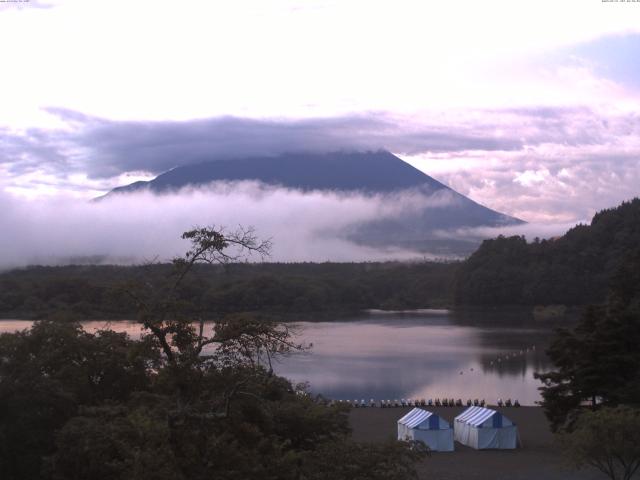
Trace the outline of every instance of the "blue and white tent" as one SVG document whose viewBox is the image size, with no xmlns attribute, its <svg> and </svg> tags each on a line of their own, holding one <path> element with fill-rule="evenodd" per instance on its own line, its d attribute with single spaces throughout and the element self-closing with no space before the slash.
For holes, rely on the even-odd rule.
<svg viewBox="0 0 640 480">
<path fill-rule="evenodd" d="M 418 408 L 414 408 L 407 414 L 398 420 L 398 440 L 422 440 L 432 451 L 454 451 L 453 430 L 448 422 L 432 412 Z"/>
<path fill-rule="evenodd" d="M 519 436 L 517 426 L 510 420 L 499 412 L 495 410 L 477 406 L 473 406 L 468 408 L 455 418 L 454 423 L 454 436 L 456 441 L 476 449 L 514 449 L 520 446 Z"/>
</svg>

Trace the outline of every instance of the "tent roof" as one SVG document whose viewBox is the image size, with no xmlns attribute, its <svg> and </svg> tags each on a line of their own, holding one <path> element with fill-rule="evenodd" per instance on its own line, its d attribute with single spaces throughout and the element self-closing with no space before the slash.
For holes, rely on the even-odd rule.
<svg viewBox="0 0 640 480">
<path fill-rule="evenodd" d="M 485 421 L 492 417 L 500 412 L 494 410 L 482 407 L 477 406 L 473 406 L 468 408 L 455 418 L 455 421 L 463 422 L 472 426 L 478 426 L 482 425 Z"/>
<path fill-rule="evenodd" d="M 424 422 L 429 420 L 430 417 L 434 416 L 438 418 L 438 416 L 432 412 L 428 411 L 418 408 L 414 408 L 408 413 L 404 416 L 398 420 L 398 423 L 404 425 L 409 428 L 414 428 L 420 425 Z"/>
</svg>

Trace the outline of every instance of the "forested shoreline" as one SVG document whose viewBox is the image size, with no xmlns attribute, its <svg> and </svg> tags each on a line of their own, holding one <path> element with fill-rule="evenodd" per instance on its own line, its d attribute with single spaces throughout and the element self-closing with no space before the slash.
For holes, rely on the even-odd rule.
<svg viewBox="0 0 640 480">
<path fill-rule="evenodd" d="M 382 263 L 249 263 L 219 265 L 198 265 L 179 293 L 185 298 L 201 306 L 203 317 L 233 313 L 256 312 L 281 316 L 291 315 L 321 317 L 325 315 L 350 315 L 369 308 L 385 310 L 446 307 L 451 305 L 451 285 L 458 264 L 433 262 L 415 263 L 388 262 Z M 105 319 L 132 318 L 136 311 L 135 303 L 126 291 L 127 285 L 133 282 L 154 280 L 167 274 L 172 268 L 169 263 L 141 266 L 84 266 L 34 267 L 6 272 L 0 275 L 0 317 L 9 318 L 34 319 L 49 317 L 53 314 L 78 319 L 94 318 Z"/>
<path fill-rule="evenodd" d="M 257 312 L 281 317 L 316 318 L 355 314 L 365 309 L 399 310 L 425 308 L 531 306 L 546 305 L 584 306 L 605 301 L 612 276 L 622 265 L 637 262 L 640 250 L 640 199 L 634 199 L 615 208 L 601 211 L 595 215 L 590 225 L 577 225 L 560 238 L 528 241 L 522 236 L 500 237 L 485 241 L 468 259 L 459 262 L 275 263 L 230 263 L 223 265 L 198 265 L 179 293 L 183 299 L 201 306 L 200 315 L 210 318 L 231 313 Z M 172 267 L 169 263 L 137 266 L 89 265 L 48 267 L 36 266 L 0 273 L 0 318 L 33 319 L 59 317 L 75 319 L 115 319 L 132 318 L 136 311 L 135 302 L 126 293 L 128 284 L 143 281 L 152 281 L 167 274 Z"/>
</svg>

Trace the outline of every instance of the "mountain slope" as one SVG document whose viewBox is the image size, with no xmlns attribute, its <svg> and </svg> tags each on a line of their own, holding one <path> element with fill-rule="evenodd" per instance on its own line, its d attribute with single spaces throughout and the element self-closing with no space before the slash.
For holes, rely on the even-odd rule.
<svg viewBox="0 0 640 480">
<path fill-rule="evenodd" d="M 124 192 L 147 188 L 155 192 L 164 192 L 181 188 L 188 185 L 201 185 L 216 181 L 230 181 L 255 180 L 269 184 L 304 190 L 362 191 L 369 193 L 385 193 L 418 187 L 433 191 L 448 188 L 388 152 L 378 152 L 354 153 L 340 152 L 325 154 L 285 154 L 275 157 L 256 157 L 222 160 L 178 167 L 162 174 L 149 182 L 139 182 L 123 187 L 116 188 L 112 192 Z"/>
<path fill-rule="evenodd" d="M 523 222 L 485 207 L 456 192 L 386 151 L 372 152 L 337 152 L 324 154 L 290 153 L 274 157 L 256 157 L 220 160 L 174 168 L 147 182 L 139 182 L 112 190 L 109 195 L 145 190 L 160 194 L 178 190 L 187 186 L 199 186 L 218 181 L 235 181 L 250 180 L 304 191 L 319 190 L 341 192 L 358 192 L 368 195 L 389 195 L 390 201 L 394 199 L 393 194 L 409 191 L 433 200 L 425 207 L 404 212 L 392 219 L 386 218 L 352 226 L 344 235 L 357 243 L 379 247 L 396 247 L 442 254 L 468 254 L 476 248 L 481 239 L 476 236 L 447 235 L 442 232 L 472 227 L 491 227 L 518 224 Z"/>
</svg>

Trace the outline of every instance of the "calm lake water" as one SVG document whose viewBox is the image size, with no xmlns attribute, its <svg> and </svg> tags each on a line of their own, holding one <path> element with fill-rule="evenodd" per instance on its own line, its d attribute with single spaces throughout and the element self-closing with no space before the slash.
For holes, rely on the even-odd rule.
<svg viewBox="0 0 640 480">
<path fill-rule="evenodd" d="M 313 344 L 312 351 L 282 359 L 275 366 L 276 372 L 296 382 L 309 382 L 312 391 L 334 399 L 350 399 L 451 398 L 483 398 L 494 404 L 499 397 L 517 399 L 524 405 L 533 405 L 540 398 L 538 390 L 540 383 L 532 377 L 534 372 L 548 370 L 550 366 L 544 352 L 552 336 L 553 324 L 533 320 L 531 316 L 523 312 L 456 312 L 425 310 L 409 313 L 368 313 L 354 319 L 325 322 L 298 322 L 300 340 Z M 140 325 L 122 320 L 117 322 L 89 321 L 83 324 L 90 331 L 110 325 L 115 330 L 126 331 L 134 337 L 140 334 Z M 0 322 L 0 333 L 30 327 L 31 321 L 5 320 Z"/>
</svg>

